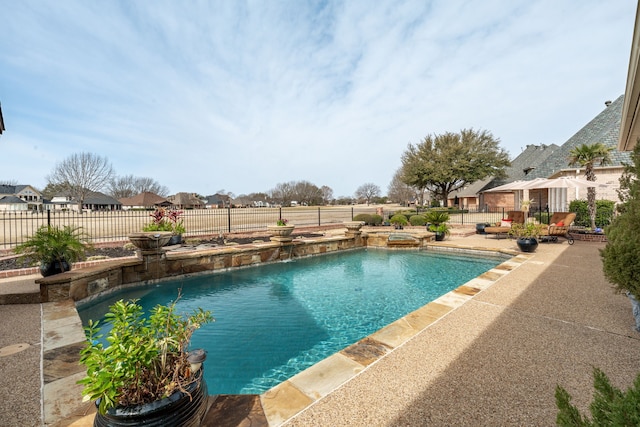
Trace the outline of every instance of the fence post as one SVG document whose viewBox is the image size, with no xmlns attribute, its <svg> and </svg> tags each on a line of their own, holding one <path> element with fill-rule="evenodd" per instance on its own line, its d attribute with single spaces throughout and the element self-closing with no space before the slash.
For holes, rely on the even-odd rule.
<svg viewBox="0 0 640 427">
<path fill-rule="evenodd" d="M 351 211 L 351 219 L 353 222 L 354 216 L 354 209 L 352 206 Z"/>
<path fill-rule="evenodd" d="M 281 220 L 282 220 L 282 206 L 280 206 L 279 209 L 279 215 L 278 219 Z"/>
<path fill-rule="evenodd" d="M 47 209 L 47 226 L 50 227 L 51 225 L 51 210 L 49 209 Z"/>
<path fill-rule="evenodd" d="M 462 209 L 460 210 L 461 214 L 461 225 L 464 225 L 464 209 Z"/>
<path fill-rule="evenodd" d="M 318 225 L 320 228 L 321 224 L 321 211 L 319 206 L 318 208 Z"/>
<path fill-rule="evenodd" d="M 228 216 L 228 233 L 231 233 L 231 208 L 230 203 L 227 208 Z"/>
</svg>

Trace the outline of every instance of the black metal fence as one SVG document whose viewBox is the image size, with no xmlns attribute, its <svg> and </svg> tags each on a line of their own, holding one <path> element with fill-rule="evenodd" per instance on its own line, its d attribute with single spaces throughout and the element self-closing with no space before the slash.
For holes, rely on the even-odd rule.
<svg viewBox="0 0 640 427">
<path fill-rule="evenodd" d="M 183 214 L 184 224 L 186 229 L 185 238 L 226 233 L 264 231 L 268 225 L 274 225 L 278 219 L 286 219 L 292 224 L 299 226 L 320 226 L 334 224 L 352 220 L 357 214 L 381 214 L 386 221 L 394 212 L 401 211 L 405 212 L 413 210 L 418 214 L 427 210 L 419 208 L 410 209 L 394 206 L 388 207 L 368 206 L 342 207 L 238 208 L 185 210 Z M 9 249 L 29 238 L 42 225 L 82 227 L 94 243 L 112 241 L 125 241 L 128 235 L 142 230 L 143 226 L 151 221 L 150 211 L 99 211 L 83 213 L 72 211 L 48 211 L 42 212 L 20 211 L 0 211 L 0 249 Z M 507 215 L 508 208 L 502 208 L 491 211 L 485 210 L 473 211 L 467 210 L 451 211 L 450 223 L 454 225 L 472 225 L 478 223 L 494 223 Z"/>
</svg>

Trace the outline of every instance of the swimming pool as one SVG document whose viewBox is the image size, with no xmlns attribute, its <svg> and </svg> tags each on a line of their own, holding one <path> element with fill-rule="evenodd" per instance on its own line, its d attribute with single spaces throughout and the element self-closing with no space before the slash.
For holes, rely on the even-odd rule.
<svg viewBox="0 0 640 427">
<path fill-rule="evenodd" d="M 182 287 L 182 297 L 177 306 L 179 311 L 188 312 L 197 307 L 212 310 L 216 319 L 215 323 L 206 325 L 195 333 L 192 340 L 192 348 L 205 348 L 208 352 L 205 372 L 210 394 L 260 394 L 329 356 L 488 270 L 504 261 L 501 257 L 482 258 L 473 256 L 456 256 L 428 251 L 395 251 L 368 249 L 326 255 L 182 279 L 126 290 L 78 307 L 83 323 L 90 319 L 102 319 L 110 304 L 119 298 L 140 298 L 140 304 L 147 310 L 158 304 L 171 303 Z"/>
</svg>

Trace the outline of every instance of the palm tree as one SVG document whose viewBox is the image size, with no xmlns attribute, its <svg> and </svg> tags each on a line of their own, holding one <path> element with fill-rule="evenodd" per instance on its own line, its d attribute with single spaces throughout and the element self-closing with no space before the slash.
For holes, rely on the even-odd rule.
<svg viewBox="0 0 640 427">
<path fill-rule="evenodd" d="M 585 178 L 589 181 L 596 181 L 596 177 L 594 169 L 596 165 L 604 166 L 611 163 L 610 153 L 614 149 L 600 142 L 590 144 L 583 144 L 574 148 L 570 151 L 569 166 L 574 166 L 578 165 L 585 168 Z M 590 215 L 591 227 L 593 230 L 595 227 L 596 206 L 595 202 L 596 198 L 595 187 L 589 187 L 587 191 L 588 210 Z"/>
</svg>

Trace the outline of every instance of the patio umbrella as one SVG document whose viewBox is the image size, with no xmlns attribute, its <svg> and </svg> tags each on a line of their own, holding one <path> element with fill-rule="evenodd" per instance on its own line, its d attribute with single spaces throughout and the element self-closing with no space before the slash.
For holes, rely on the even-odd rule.
<svg viewBox="0 0 640 427">
<path fill-rule="evenodd" d="M 553 179 L 539 178 L 525 183 L 524 189 L 535 189 L 558 188 L 578 188 L 601 187 L 608 186 L 605 184 L 601 184 L 581 178 L 565 177 L 559 177 Z"/>
<path fill-rule="evenodd" d="M 513 182 L 505 184 L 486 190 L 483 191 L 488 192 L 497 192 L 516 191 L 524 189 L 524 185 L 525 185 L 531 181 L 529 181 L 518 180 Z"/>
</svg>

